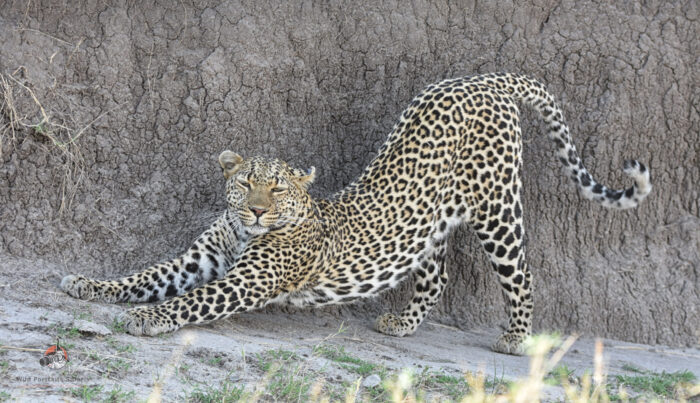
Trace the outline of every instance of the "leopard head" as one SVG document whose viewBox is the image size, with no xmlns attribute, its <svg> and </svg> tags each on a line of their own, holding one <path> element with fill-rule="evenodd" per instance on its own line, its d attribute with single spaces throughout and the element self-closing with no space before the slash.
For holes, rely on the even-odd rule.
<svg viewBox="0 0 700 403">
<path fill-rule="evenodd" d="M 276 159 L 268 159 L 261 157 L 254 157 L 246 159 L 235 153 L 227 150 L 220 154 L 219 161 L 226 179 L 226 192 L 229 212 L 237 216 L 245 230 L 251 235 L 260 235 L 285 226 L 301 222 L 311 209 L 311 199 L 307 191 L 308 186 L 314 181 L 315 171 L 313 167 L 307 171 L 302 170 L 288 166 L 286 162 Z"/>
</svg>

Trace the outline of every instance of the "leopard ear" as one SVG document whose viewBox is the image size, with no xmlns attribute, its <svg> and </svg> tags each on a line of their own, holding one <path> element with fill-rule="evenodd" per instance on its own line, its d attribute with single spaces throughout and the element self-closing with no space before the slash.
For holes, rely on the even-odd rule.
<svg viewBox="0 0 700 403">
<path fill-rule="evenodd" d="M 315 167 L 311 167 L 305 172 L 299 169 L 294 169 L 293 172 L 294 175 L 293 180 L 301 189 L 306 190 L 313 182 L 315 178 Z"/>
<path fill-rule="evenodd" d="M 244 160 L 241 156 L 229 150 L 225 150 L 220 154 L 219 159 L 220 164 L 225 178 L 228 179 L 237 172 L 240 168 L 240 163 Z"/>
</svg>

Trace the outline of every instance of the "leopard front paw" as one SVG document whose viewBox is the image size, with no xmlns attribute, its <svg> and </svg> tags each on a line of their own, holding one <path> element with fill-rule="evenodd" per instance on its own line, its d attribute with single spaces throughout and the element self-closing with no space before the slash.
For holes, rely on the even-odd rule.
<svg viewBox="0 0 700 403">
<path fill-rule="evenodd" d="M 506 332 L 501 335 L 492 346 L 492 350 L 501 353 L 515 355 L 524 355 L 525 351 L 523 344 L 526 335 L 510 333 Z"/>
<path fill-rule="evenodd" d="M 177 330 L 180 326 L 175 323 L 172 319 L 158 312 L 152 308 L 134 308 L 122 313 L 117 320 L 122 323 L 126 332 L 135 336 L 154 336 L 160 334 Z"/>
<path fill-rule="evenodd" d="M 65 291 L 69 295 L 75 298 L 89 301 L 99 298 L 99 292 L 95 284 L 85 277 L 73 275 L 68 275 L 63 278 L 60 285 L 61 289 Z"/>
<path fill-rule="evenodd" d="M 402 337 L 412 332 L 409 326 L 403 322 L 401 318 L 391 313 L 386 313 L 378 317 L 375 322 L 375 328 L 378 332 L 397 337 Z"/>
</svg>

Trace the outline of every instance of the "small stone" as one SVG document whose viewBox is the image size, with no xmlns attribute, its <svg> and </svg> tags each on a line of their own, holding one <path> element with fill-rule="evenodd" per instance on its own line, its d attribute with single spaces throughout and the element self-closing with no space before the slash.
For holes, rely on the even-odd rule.
<svg viewBox="0 0 700 403">
<path fill-rule="evenodd" d="M 373 374 L 364 379 L 365 380 L 361 383 L 363 387 L 368 388 L 374 387 L 380 384 L 381 380 L 380 376 L 376 374 Z"/>
<path fill-rule="evenodd" d="M 72 326 L 76 328 L 79 332 L 83 334 L 96 335 L 104 336 L 112 334 L 111 330 L 104 326 L 96 323 L 84 320 L 75 320 Z"/>
<path fill-rule="evenodd" d="M 195 111 L 197 111 L 201 108 L 200 107 L 199 103 L 194 100 L 191 96 L 188 96 L 183 102 L 184 104 L 190 108 Z"/>
</svg>

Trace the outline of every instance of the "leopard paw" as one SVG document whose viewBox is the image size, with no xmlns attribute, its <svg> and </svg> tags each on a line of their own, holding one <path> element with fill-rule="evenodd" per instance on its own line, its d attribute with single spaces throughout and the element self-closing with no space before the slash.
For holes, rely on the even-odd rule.
<svg viewBox="0 0 700 403">
<path fill-rule="evenodd" d="M 380 315 L 375 322 L 375 328 L 378 332 L 393 336 L 400 337 L 407 335 L 412 333 L 409 326 L 403 323 L 402 319 L 395 315 L 391 313 L 385 313 L 387 314 Z"/>
<path fill-rule="evenodd" d="M 515 334 L 506 332 L 501 335 L 492 346 L 492 350 L 501 353 L 515 355 L 524 355 L 525 351 L 523 344 L 526 335 Z"/>
<path fill-rule="evenodd" d="M 75 298 L 89 301 L 99 298 L 99 292 L 95 284 L 85 277 L 73 275 L 68 275 L 63 278 L 60 285 L 61 289 L 65 291 L 69 295 Z"/>
<path fill-rule="evenodd" d="M 173 331 L 179 328 L 170 318 L 159 313 L 151 308 L 134 308 L 123 313 L 116 319 L 122 323 L 126 332 L 135 336 L 153 336 L 164 333 Z"/>
</svg>

